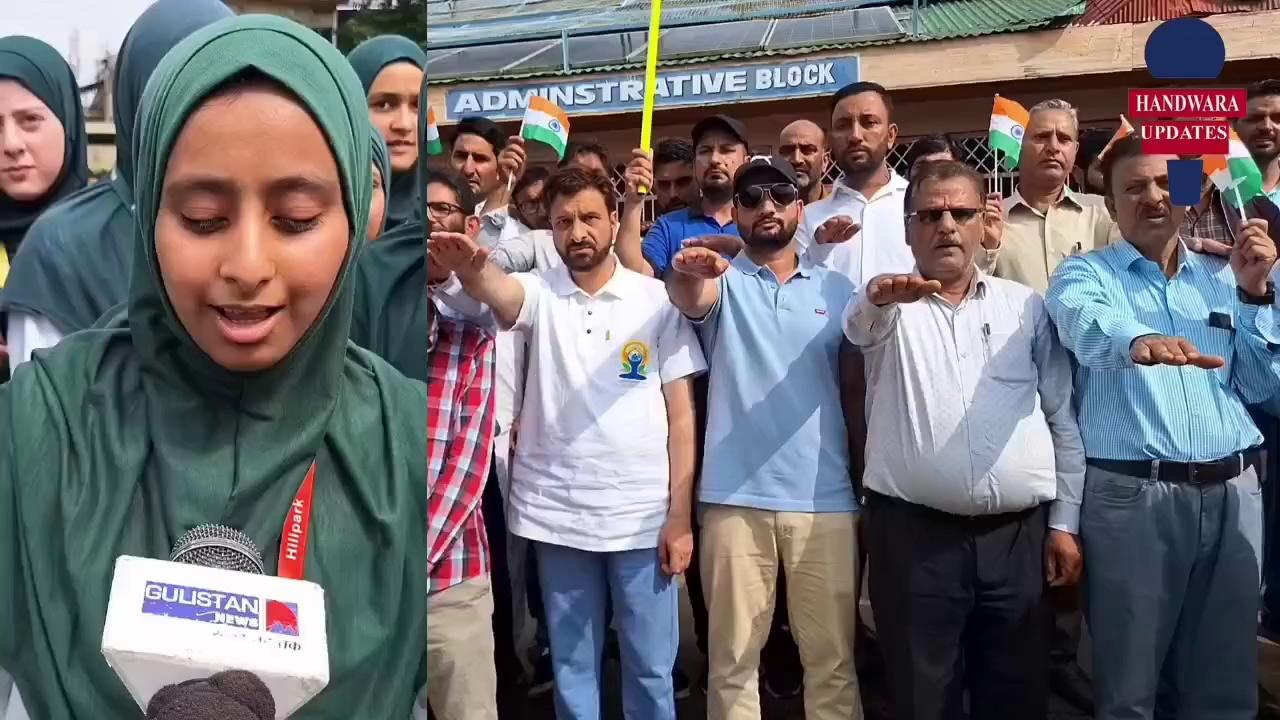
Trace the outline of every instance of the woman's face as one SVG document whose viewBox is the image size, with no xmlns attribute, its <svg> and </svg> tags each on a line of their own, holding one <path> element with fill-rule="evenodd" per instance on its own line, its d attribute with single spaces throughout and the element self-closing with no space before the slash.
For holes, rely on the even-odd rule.
<svg viewBox="0 0 1280 720">
<path fill-rule="evenodd" d="M 268 369 L 286 356 L 318 318 L 330 297 L 353 236 L 336 163 L 325 137 L 306 110 L 285 92 L 266 85 L 252 85 L 206 101 L 189 117 L 176 142 L 167 166 L 155 230 L 157 255 L 167 294 L 181 322 L 201 349 L 222 367 L 238 372 Z"/>
<path fill-rule="evenodd" d="M 385 217 L 386 196 L 384 182 L 377 164 L 372 167 L 373 181 L 373 193 L 371 203 L 370 217 L 367 235 L 368 241 L 373 241 L 379 236 Z"/>
<path fill-rule="evenodd" d="M 64 128 L 54 113 L 21 83 L 11 79 L 0 79 L 0 193 L 19 201 L 28 202 L 36 200 L 47 194 L 60 177 L 66 152 L 66 140 Z"/>
<path fill-rule="evenodd" d="M 410 62 L 397 62 L 384 67 L 378 74 L 369 90 L 368 99 L 371 120 L 381 133 L 386 141 L 393 172 L 405 172 L 412 168 L 418 160 L 417 122 L 423 71 Z"/>
</svg>

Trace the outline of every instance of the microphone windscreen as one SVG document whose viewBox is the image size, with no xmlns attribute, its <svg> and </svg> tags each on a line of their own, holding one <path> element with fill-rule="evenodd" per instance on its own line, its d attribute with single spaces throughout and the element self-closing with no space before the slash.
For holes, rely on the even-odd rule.
<svg viewBox="0 0 1280 720">
<path fill-rule="evenodd" d="M 170 560 L 173 562 L 261 575 L 264 569 L 262 554 L 254 542 L 241 531 L 223 525 L 205 524 L 194 527 L 179 538 L 175 544 Z"/>
<path fill-rule="evenodd" d="M 148 705 L 146 720 L 274 720 L 276 708 L 274 700 L 268 688 L 256 675 L 242 671 L 226 671 L 202 680 L 195 680 L 165 687 L 159 690 Z"/>
</svg>

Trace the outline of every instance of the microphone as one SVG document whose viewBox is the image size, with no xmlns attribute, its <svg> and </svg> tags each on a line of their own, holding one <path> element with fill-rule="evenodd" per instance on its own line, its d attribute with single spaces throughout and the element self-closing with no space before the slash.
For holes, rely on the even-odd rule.
<svg viewBox="0 0 1280 720">
<path fill-rule="evenodd" d="M 194 680 L 162 688 L 152 699 L 147 709 L 146 720 L 272 720 L 275 716 L 275 703 L 268 688 L 256 675 L 241 671 L 228 671 L 216 674 L 205 680 Z"/>
<path fill-rule="evenodd" d="M 264 575 L 262 555 L 256 544 L 241 531 L 221 525 L 200 525 L 183 534 L 175 544 L 169 561 L 125 556 L 117 557 L 102 644 L 104 657 L 149 719 L 162 720 L 259 720 L 288 718 L 328 685 L 329 671 L 323 589 L 316 583 Z"/>
</svg>

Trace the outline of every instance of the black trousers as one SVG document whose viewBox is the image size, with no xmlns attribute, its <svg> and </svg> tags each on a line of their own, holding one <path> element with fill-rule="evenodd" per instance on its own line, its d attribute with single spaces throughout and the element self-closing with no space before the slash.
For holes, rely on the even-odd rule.
<svg viewBox="0 0 1280 720">
<path fill-rule="evenodd" d="M 513 720 L 522 716 L 524 697 L 520 682 L 522 668 L 516 650 L 514 627 L 513 595 L 509 568 L 507 528 L 504 503 L 496 472 L 492 468 L 483 493 L 481 506 L 490 550 L 490 575 L 494 607 L 493 622 L 498 715 L 501 720 Z"/>
<path fill-rule="evenodd" d="M 1048 710 L 1047 627 L 1043 554 L 1047 529 L 1047 505 L 1019 513 L 966 519 L 868 492 L 868 534 L 871 598 L 897 720 L 962 720 L 964 693 L 969 692 L 971 720 L 1044 720 Z"/>
</svg>

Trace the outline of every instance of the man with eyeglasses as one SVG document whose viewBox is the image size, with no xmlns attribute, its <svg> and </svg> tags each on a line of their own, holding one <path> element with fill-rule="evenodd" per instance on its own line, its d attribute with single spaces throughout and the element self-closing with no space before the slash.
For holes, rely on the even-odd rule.
<svg viewBox="0 0 1280 720">
<path fill-rule="evenodd" d="M 710 611 L 708 716 L 723 720 L 759 720 L 758 659 L 774 612 L 776 578 L 780 567 L 787 577 L 789 611 L 805 665 L 806 716 L 814 720 L 861 718 L 861 706 L 854 664 L 857 565 L 856 500 L 851 484 L 838 359 L 842 338 L 839 317 L 854 287 L 842 274 L 802 263 L 794 238 L 804 210 L 794 169 L 782 159 L 758 159 L 742 167 L 733 179 L 733 217 L 746 246 L 731 262 L 709 247 L 686 247 L 675 254 L 666 287 L 673 304 L 696 324 L 710 363 L 708 424 L 700 483 L 702 577 Z"/>
<path fill-rule="evenodd" d="M 856 294 L 843 314 L 845 335 L 865 356 L 868 417 L 865 472 L 871 598 L 897 719 L 944 720 L 961 716 L 966 689 L 973 718 L 1044 718 L 1048 711 L 1047 611 L 1042 588 L 1075 582 L 1082 569 L 1077 531 L 1084 474 L 1084 449 L 1072 406 L 1071 363 L 1054 332 L 1043 298 L 1027 286 L 985 275 L 974 265 L 983 237 L 984 179 L 962 162 L 942 161 L 924 164 L 907 190 L 907 238 L 916 263 L 915 273 L 878 275 Z"/>
</svg>

